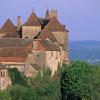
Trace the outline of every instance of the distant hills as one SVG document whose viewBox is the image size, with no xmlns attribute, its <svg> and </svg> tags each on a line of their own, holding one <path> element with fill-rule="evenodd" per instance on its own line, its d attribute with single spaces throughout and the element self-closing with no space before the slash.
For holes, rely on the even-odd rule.
<svg viewBox="0 0 100 100">
<path fill-rule="evenodd" d="M 70 59 L 73 60 L 79 60 L 86 61 L 92 63 L 100 63 L 100 41 L 97 41 L 88 40 L 84 41 L 70 41 L 69 44 L 69 49 Z"/>
</svg>

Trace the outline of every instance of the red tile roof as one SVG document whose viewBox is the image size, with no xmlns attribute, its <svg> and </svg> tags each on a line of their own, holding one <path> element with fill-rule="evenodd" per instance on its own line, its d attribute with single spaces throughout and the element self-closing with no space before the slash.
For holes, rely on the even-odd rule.
<svg viewBox="0 0 100 100">
<path fill-rule="evenodd" d="M 27 49 L 23 48 L 15 48 L 11 47 L 13 48 L 0 48 L 0 57 L 27 57 L 28 53 Z"/>
<path fill-rule="evenodd" d="M 23 25 L 26 26 L 41 26 L 40 22 L 38 18 L 34 12 L 32 12 L 32 13 L 25 24 Z"/>
<path fill-rule="evenodd" d="M 4 49 L 0 49 L 0 62 L 24 62 L 28 56 L 28 51 L 24 48 L 2 48 Z"/>
<path fill-rule="evenodd" d="M 0 48 L 9 47 L 25 47 L 32 43 L 32 40 L 31 39 L 17 38 L 1 38 L 0 41 Z"/>
</svg>

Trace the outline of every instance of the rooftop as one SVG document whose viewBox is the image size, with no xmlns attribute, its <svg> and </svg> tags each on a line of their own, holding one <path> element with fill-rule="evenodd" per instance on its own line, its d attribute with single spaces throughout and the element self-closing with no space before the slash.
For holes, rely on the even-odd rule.
<svg viewBox="0 0 100 100">
<path fill-rule="evenodd" d="M 41 26 L 40 22 L 38 18 L 34 12 L 32 12 L 32 13 L 29 17 L 25 24 L 23 25 L 26 26 Z"/>
<path fill-rule="evenodd" d="M 49 38 L 52 42 L 57 42 L 56 38 L 55 38 L 51 32 L 50 32 L 48 28 L 44 28 L 38 37 L 38 38 L 45 39 Z"/>
<path fill-rule="evenodd" d="M 60 23 L 56 17 L 53 17 L 53 19 L 52 17 L 46 27 L 52 32 L 61 31 L 69 31 L 67 30 L 66 30 L 64 26 Z"/>
<path fill-rule="evenodd" d="M 32 41 L 31 39 L 17 38 L 1 38 L 0 41 L 0 48 L 7 47 L 24 47 L 29 45 Z"/>
</svg>

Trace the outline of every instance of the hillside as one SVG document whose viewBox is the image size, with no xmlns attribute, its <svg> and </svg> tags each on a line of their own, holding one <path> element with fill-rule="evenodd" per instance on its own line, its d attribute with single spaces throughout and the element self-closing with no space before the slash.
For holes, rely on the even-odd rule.
<svg viewBox="0 0 100 100">
<path fill-rule="evenodd" d="M 100 61 L 100 41 L 70 41 L 69 44 L 69 49 L 70 59 L 73 60 L 80 60 L 87 61 L 91 63 L 99 63 Z"/>
</svg>

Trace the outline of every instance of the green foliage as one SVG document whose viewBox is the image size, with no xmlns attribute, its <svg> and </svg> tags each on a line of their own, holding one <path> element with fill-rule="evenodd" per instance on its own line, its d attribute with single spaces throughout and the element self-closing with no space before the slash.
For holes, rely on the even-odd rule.
<svg viewBox="0 0 100 100">
<path fill-rule="evenodd" d="M 75 61 L 77 62 L 74 62 L 66 68 L 62 74 L 61 83 L 61 89 L 63 100 L 67 100 L 64 98 L 68 98 L 69 95 L 74 96 L 75 99 L 75 97 L 77 98 L 79 97 L 84 98 L 82 97 L 86 98 L 90 98 L 90 100 L 95 100 L 93 95 L 95 95 L 94 93 L 98 94 L 95 92 L 97 92 L 95 87 L 97 82 L 100 79 L 95 76 L 96 75 L 97 75 L 96 71 L 96 67 L 94 67 L 94 66 L 84 62 Z M 69 100 L 71 100 L 70 98 Z"/>
<path fill-rule="evenodd" d="M 25 76 L 23 76 L 25 75 L 21 73 L 15 68 L 11 69 L 8 69 L 8 72 L 11 79 L 13 85 L 16 84 L 25 85 L 23 86 L 27 85 L 27 81 Z"/>
<path fill-rule="evenodd" d="M 26 79 L 23 75 L 22 77 L 22 74 L 15 69 L 9 69 L 9 74 L 13 83 L 13 85 L 7 90 L 6 91 L 2 91 L 0 94 L 0 100 L 59 100 L 60 90 L 60 86 L 59 82 L 60 83 L 59 79 L 57 75 L 57 74 L 56 72 L 56 77 L 52 77 L 51 79 L 51 71 L 48 69 L 46 69 L 40 70 L 36 78 L 27 78 L 27 82 L 26 83 Z M 25 84 L 23 83 L 24 81 L 25 83 Z"/>
<path fill-rule="evenodd" d="M 63 65 L 62 69 L 59 65 L 58 70 L 52 78 L 50 69 L 44 69 L 39 71 L 37 77 L 33 78 L 27 78 L 21 73 L 14 68 L 15 69 L 10 69 L 8 70 L 10 78 L 11 78 L 12 82 L 13 85 L 7 90 L 0 92 L 0 100 L 61 100 L 61 96 L 60 91 L 62 94 L 62 100 L 82 100 L 80 99 L 87 100 L 100 100 L 100 65 L 91 65 L 87 63 L 78 61 L 74 62 L 70 65 L 63 64 Z"/>
<path fill-rule="evenodd" d="M 10 94 L 12 98 L 12 100 L 34 100 L 34 96 L 33 92 L 31 88 L 19 85 L 15 85 L 13 86 L 12 86 L 10 90 Z"/>
<path fill-rule="evenodd" d="M 30 78 L 32 79 L 30 79 L 30 83 L 32 86 L 36 95 L 37 95 L 36 98 L 37 96 L 36 100 L 59 100 L 59 84 L 58 80 L 55 79 L 55 81 L 52 77 L 51 79 L 51 71 L 49 69 L 45 69 L 41 71 L 40 71 L 35 79 Z"/>
<path fill-rule="evenodd" d="M 1 91 L 0 94 L 0 100 L 12 100 L 12 98 L 8 90 L 4 90 L 6 91 Z"/>
</svg>

